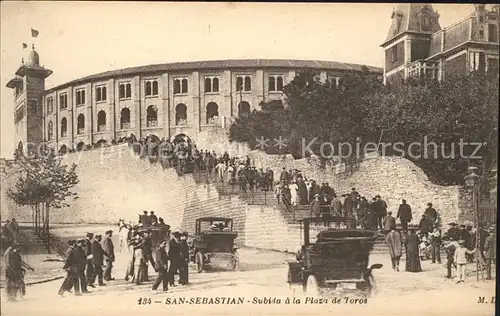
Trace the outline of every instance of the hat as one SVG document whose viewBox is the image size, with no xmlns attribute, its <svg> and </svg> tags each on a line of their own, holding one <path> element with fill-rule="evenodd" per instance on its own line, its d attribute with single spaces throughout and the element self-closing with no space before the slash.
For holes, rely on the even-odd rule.
<svg viewBox="0 0 500 316">
<path fill-rule="evenodd" d="M 85 239 L 81 238 L 79 238 L 78 240 L 77 238 L 77 243 L 85 242 Z"/>
<path fill-rule="evenodd" d="M 179 238 L 181 235 L 182 234 L 178 231 L 175 231 L 173 234 L 174 237 Z"/>
<path fill-rule="evenodd" d="M 466 241 L 462 239 L 457 242 L 460 244 L 464 244 L 465 242 Z"/>
<path fill-rule="evenodd" d="M 376 195 L 375 198 L 381 198 L 381 196 L 380 195 Z"/>
<path fill-rule="evenodd" d="M 92 233 L 91 233 L 87 232 L 86 235 L 87 237 L 91 238 L 95 235 Z"/>
<path fill-rule="evenodd" d="M 448 223 L 448 225 L 452 226 L 456 226 L 457 224 L 454 222 L 450 222 L 452 223 Z"/>
<path fill-rule="evenodd" d="M 105 234 L 109 234 L 113 233 L 113 230 L 109 230 L 105 232 Z"/>
</svg>

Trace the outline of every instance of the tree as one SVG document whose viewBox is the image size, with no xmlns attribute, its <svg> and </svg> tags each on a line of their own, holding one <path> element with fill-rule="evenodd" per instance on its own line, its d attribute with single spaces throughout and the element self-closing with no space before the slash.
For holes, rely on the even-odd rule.
<svg viewBox="0 0 500 316">
<path fill-rule="evenodd" d="M 47 244 L 47 248 L 50 252 L 49 237 L 49 210 L 52 208 L 61 208 L 67 206 L 66 200 L 70 198 L 77 199 L 78 195 L 70 190 L 79 182 L 76 172 L 76 163 L 70 167 L 62 163 L 62 158 L 56 155 L 53 150 L 42 148 L 38 153 L 34 153 L 28 156 L 24 155 L 22 148 L 18 148 L 14 154 L 14 160 L 13 164 L 14 170 L 18 177 L 12 188 L 7 189 L 7 196 L 20 206 L 28 206 L 32 207 L 34 224 L 38 232 L 46 237 Z"/>
<path fill-rule="evenodd" d="M 362 72 L 345 74 L 338 85 L 333 82 L 319 82 L 315 73 L 305 68 L 284 89 L 284 103 L 282 107 L 275 101 L 261 103 L 262 111 L 253 112 L 250 116 L 238 119 L 230 128 L 231 140 L 247 142 L 251 146 L 258 146 L 256 140 L 263 136 L 273 139 L 282 136 L 288 140 L 287 153 L 292 153 L 296 159 L 306 156 L 304 145 L 316 140 L 308 149 L 322 158 L 332 155 L 342 157 L 346 165 L 352 165 L 362 158 L 367 143 L 377 144 L 383 134 L 379 148 L 386 155 L 403 156 L 422 168 L 432 182 L 443 185 L 462 184 L 469 164 L 477 165 L 485 176 L 496 163 L 498 143 L 498 79 L 479 73 L 449 76 L 442 82 L 410 79 L 395 85 L 384 85 L 366 69 Z M 479 151 L 474 154 L 478 146 L 470 143 L 482 144 Z M 425 146 L 435 142 L 437 147 Z M 460 155 L 460 145 L 463 151 Z"/>
<path fill-rule="evenodd" d="M 451 76 L 441 83 L 433 81 L 418 81 L 410 80 L 403 84 L 376 91 L 365 98 L 365 104 L 362 124 L 367 132 L 386 131 L 382 142 L 392 144 L 400 142 L 402 151 L 396 152 L 392 146 L 387 148 L 385 155 L 403 155 L 424 170 L 432 182 L 444 185 L 462 184 L 469 165 L 475 165 L 485 172 L 495 163 L 497 148 L 498 104 L 498 81 L 481 74 Z M 462 154 L 460 150 L 460 142 L 470 145 L 464 145 Z M 474 153 L 479 146 L 470 143 L 482 144 L 480 151 Z"/>
</svg>

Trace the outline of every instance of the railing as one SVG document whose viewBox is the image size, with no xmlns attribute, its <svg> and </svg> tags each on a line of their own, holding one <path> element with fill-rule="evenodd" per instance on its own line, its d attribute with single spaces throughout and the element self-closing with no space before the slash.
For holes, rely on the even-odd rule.
<svg viewBox="0 0 500 316">
<path fill-rule="evenodd" d="M 438 74 L 439 70 L 438 65 L 434 62 L 418 60 L 408 65 L 408 73 L 410 77 L 414 77 L 416 78 L 433 80 L 438 79 Z"/>
</svg>

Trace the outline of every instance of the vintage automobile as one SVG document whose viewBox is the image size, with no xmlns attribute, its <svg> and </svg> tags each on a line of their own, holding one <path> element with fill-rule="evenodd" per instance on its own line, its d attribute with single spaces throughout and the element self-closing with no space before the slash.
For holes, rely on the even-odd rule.
<svg viewBox="0 0 500 316">
<path fill-rule="evenodd" d="M 234 245 L 234 241 L 238 236 L 237 232 L 233 232 L 233 222 L 231 218 L 217 217 L 203 217 L 196 220 L 195 236 L 190 242 L 190 261 L 195 263 L 197 271 L 200 273 L 210 267 L 214 267 L 220 263 L 224 263 L 228 264 L 232 270 L 237 270 L 239 266 L 239 258 L 237 253 L 237 249 Z"/>
<path fill-rule="evenodd" d="M 289 266 L 287 281 L 291 287 L 298 284 L 307 295 L 320 295 L 327 292 L 340 292 L 367 297 L 373 295 L 376 288 L 376 284 L 371 270 L 381 268 L 383 264 L 374 264 L 368 267 L 369 256 L 379 232 L 356 229 L 356 220 L 342 217 L 332 217 L 326 221 L 322 218 L 307 218 L 299 220 L 304 239 L 301 248 L 296 257 L 296 261 L 288 262 Z M 312 230 L 318 231 L 315 241 L 310 239 Z"/>
</svg>

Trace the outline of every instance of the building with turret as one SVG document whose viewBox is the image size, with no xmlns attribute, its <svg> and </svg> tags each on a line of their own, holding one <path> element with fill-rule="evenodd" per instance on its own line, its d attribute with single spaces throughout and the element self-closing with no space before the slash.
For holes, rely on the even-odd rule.
<svg viewBox="0 0 500 316">
<path fill-rule="evenodd" d="M 474 5 L 471 14 L 455 24 L 441 28 L 439 21 L 439 15 L 430 4 L 406 3 L 397 5 L 391 16 L 392 22 L 386 39 L 381 45 L 385 51 L 384 82 L 395 82 L 412 77 L 442 80 L 454 74 L 463 74 L 473 71 L 491 72 L 498 75 L 499 67 L 499 5 L 494 5 L 488 10 L 484 4 Z"/>
<path fill-rule="evenodd" d="M 38 54 L 33 46 L 25 63 L 24 59 L 15 74 L 15 77 L 8 82 L 6 86 L 13 90 L 14 98 L 15 143 L 32 144 L 38 144 L 43 141 L 43 106 L 45 91 L 45 79 L 52 74 L 51 70 L 47 69 L 40 65 Z"/>
<path fill-rule="evenodd" d="M 80 150 L 84 146 L 106 143 L 133 135 L 138 139 L 149 135 L 170 138 L 181 133 L 195 139 L 200 132 L 229 124 L 230 119 L 259 109 L 259 103 L 283 98 L 283 87 L 293 79 L 297 72 L 306 69 L 315 71 L 321 81 L 339 82 L 340 78 L 348 72 L 368 72 L 378 77 L 382 76 L 382 68 L 330 61 L 294 60 L 266 60 L 262 59 L 185 62 L 141 66 L 105 72 L 85 77 L 45 90 L 44 80 L 53 72 L 41 66 L 38 54 L 33 48 L 26 61 L 22 63 L 14 78 L 6 85 L 14 90 L 16 141 L 35 145 L 43 141 L 51 147 L 61 151 L 72 149 Z"/>
</svg>

